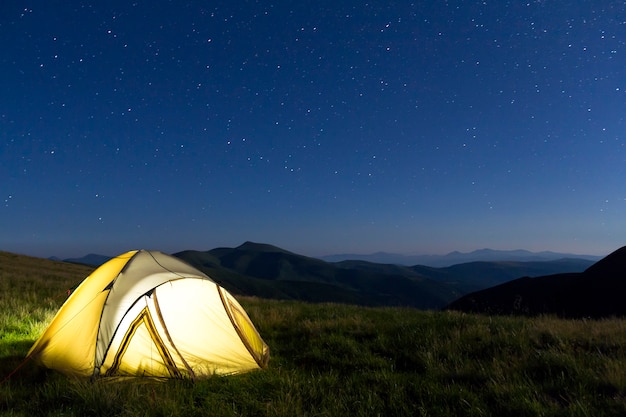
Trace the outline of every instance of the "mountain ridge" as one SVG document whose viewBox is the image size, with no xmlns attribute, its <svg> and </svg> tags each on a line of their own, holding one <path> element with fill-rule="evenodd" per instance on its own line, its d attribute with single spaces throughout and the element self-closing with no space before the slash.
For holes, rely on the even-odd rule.
<svg viewBox="0 0 626 417">
<path fill-rule="evenodd" d="M 347 253 L 322 256 L 318 258 L 331 262 L 338 262 L 346 260 L 361 260 L 379 263 L 391 263 L 405 265 L 421 265 L 435 267 L 445 267 L 460 263 L 480 261 L 518 261 L 522 262 L 541 261 L 547 261 L 565 258 L 586 259 L 584 260 L 597 261 L 603 258 L 602 256 L 579 254 L 565 253 L 549 251 L 534 252 L 523 249 L 507 250 L 496 250 L 487 248 L 483 248 L 469 252 L 452 251 L 444 255 L 408 255 L 383 252 L 377 252 L 370 254 L 351 254 Z"/>
<path fill-rule="evenodd" d="M 623 301 L 623 295 L 626 290 L 626 245 L 613 252 L 581 272 L 573 273 L 565 273 L 534 277 L 523 277 L 489 288 L 467 294 L 449 304 L 446 309 L 485 314 L 502 314 L 525 315 L 551 314 L 571 318 L 598 318 L 614 316 L 626 316 L 626 305 Z"/>
<path fill-rule="evenodd" d="M 406 266 L 412 266 L 419 265 L 433 267 L 448 267 L 456 264 L 474 262 L 494 262 L 507 261 L 530 262 L 537 261 L 542 262 L 563 259 L 582 259 L 596 262 L 603 258 L 602 256 L 565 253 L 549 251 L 533 252 L 525 249 L 505 250 L 497 250 L 484 248 L 468 252 L 453 251 L 443 255 L 406 255 L 381 251 L 370 254 L 351 254 L 347 253 L 310 257 L 330 262 L 354 261 L 358 260 L 384 264 L 394 264 Z M 97 266 L 113 258 L 106 255 L 91 253 L 81 257 L 66 258 L 61 261 Z M 243 250 L 260 250 L 272 252 L 278 252 L 295 253 L 271 244 L 247 241 L 236 247 Z M 58 257 L 52 256 L 47 259 L 62 260 Z M 218 247 L 210 250 L 218 250 L 223 248 Z M 182 253 L 192 249 L 177 252 Z"/>
<path fill-rule="evenodd" d="M 218 248 L 203 252 L 190 250 L 173 254 L 209 275 L 221 285 L 235 293 L 282 299 L 296 299 L 315 302 L 343 302 L 367 305 L 399 305 L 425 309 L 439 309 L 465 294 L 526 275 L 539 275 L 556 272 L 583 271 L 591 265 L 591 261 L 579 259 L 569 259 L 544 262 L 478 262 L 456 265 L 444 268 L 437 268 L 420 265 L 408 266 L 393 264 L 383 264 L 357 260 L 336 262 L 329 262 L 287 251 L 271 245 L 247 242 L 235 248 Z"/>
</svg>

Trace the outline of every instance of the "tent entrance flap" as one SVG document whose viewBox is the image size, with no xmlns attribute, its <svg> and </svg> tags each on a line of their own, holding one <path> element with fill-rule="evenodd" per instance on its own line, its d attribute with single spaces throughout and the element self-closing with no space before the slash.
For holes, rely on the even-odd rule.
<svg viewBox="0 0 626 417">
<path fill-rule="evenodd" d="M 113 358 L 113 362 L 110 368 L 105 373 L 106 376 L 113 376 L 121 373 L 120 368 L 123 358 L 135 335 L 140 327 L 143 331 L 139 334 L 147 334 L 153 343 L 154 349 L 160 355 L 156 358 L 151 356 L 149 361 L 153 365 L 149 367 L 143 366 L 137 368 L 148 369 L 158 367 L 154 364 L 163 364 L 157 368 L 165 367 L 169 373 L 171 377 L 178 378 L 183 377 L 177 368 L 173 359 L 158 332 L 148 308 L 146 306 L 130 325 L 120 344 L 119 348 Z"/>
</svg>

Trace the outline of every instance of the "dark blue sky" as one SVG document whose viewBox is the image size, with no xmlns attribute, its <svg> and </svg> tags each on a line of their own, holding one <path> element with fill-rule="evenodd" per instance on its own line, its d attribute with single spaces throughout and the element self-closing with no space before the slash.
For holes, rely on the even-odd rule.
<svg viewBox="0 0 626 417">
<path fill-rule="evenodd" d="M 482 248 L 550 250 L 604 255 L 626 243 L 626 1 L 475 1 L 363 2 L 341 1 L 292 2 L 74 1 L 4 1 L 0 6 L 0 250 L 44 256 L 78 256 L 91 252 L 113 255 L 138 247 L 168 252 L 238 245 L 247 240 L 270 243 L 307 255 L 353 252 L 441 253 Z"/>
</svg>

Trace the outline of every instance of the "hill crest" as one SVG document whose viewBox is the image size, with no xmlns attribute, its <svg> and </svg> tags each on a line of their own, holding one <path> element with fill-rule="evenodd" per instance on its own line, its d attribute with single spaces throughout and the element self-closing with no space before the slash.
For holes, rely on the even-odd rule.
<svg viewBox="0 0 626 417">
<path fill-rule="evenodd" d="M 541 276 L 533 278 L 524 277 L 490 288 L 468 294 L 450 304 L 447 309 L 488 314 L 515 314 L 524 315 L 555 314 L 559 316 L 575 318 L 591 317 L 596 318 L 615 316 L 626 316 L 626 305 L 623 301 L 623 295 L 626 291 L 626 247 L 621 247 L 582 272 Z"/>
<path fill-rule="evenodd" d="M 368 261 L 378 263 L 390 263 L 408 266 L 415 265 L 421 265 L 433 267 L 445 267 L 461 263 L 476 262 L 481 261 L 486 262 L 515 261 L 519 262 L 548 261 L 567 258 L 588 260 L 594 262 L 603 258 L 600 256 L 553 252 L 552 251 L 532 252 L 524 249 L 508 250 L 497 250 L 485 248 L 466 253 L 455 251 L 442 255 L 413 255 L 397 254 L 385 252 L 378 252 L 370 254 L 339 254 L 323 256 L 319 258 L 329 262 L 338 262 L 348 260 L 357 260 Z"/>
</svg>

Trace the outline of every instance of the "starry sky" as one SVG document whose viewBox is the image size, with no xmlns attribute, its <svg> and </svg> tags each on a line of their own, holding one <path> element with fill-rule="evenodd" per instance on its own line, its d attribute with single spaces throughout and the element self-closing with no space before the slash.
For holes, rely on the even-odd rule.
<svg viewBox="0 0 626 417">
<path fill-rule="evenodd" d="M 307 256 L 383 251 L 410 254 L 438 254 L 482 248 L 544 250 L 604 255 L 626 244 L 626 1 L 312 1 L 52 1 L 14 1 L 0 3 L 0 250 L 39 256 L 71 257 L 94 253 L 116 255 L 130 249 L 155 249 L 170 253 L 187 249 L 205 250 L 252 241 L 270 243 Z"/>
</svg>

